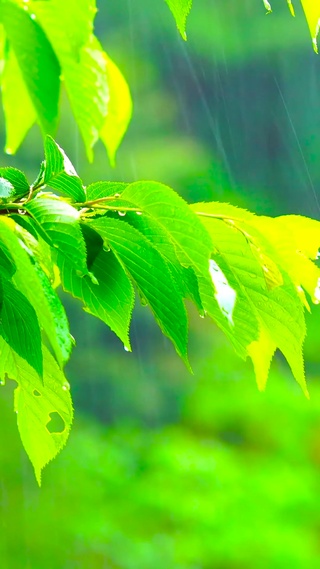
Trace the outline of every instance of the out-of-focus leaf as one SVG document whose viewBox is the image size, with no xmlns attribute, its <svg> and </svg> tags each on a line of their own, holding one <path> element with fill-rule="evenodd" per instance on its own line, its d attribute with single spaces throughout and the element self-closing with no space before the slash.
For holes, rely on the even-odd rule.
<svg viewBox="0 0 320 569">
<path fill-rule="evenodd" d="M 37 119 L 44 134 L 54 133 L 57 123 L 60 86 L 60 66 L 54 51 L 46 35 L 34 16 L 27 10 L 12 2 L 2 2 L 0 18 L 4 26 L 6 35 L 14 52 L 31 100 L 37 115 Z"/>
<path fill-rule="evenodd" d="M 2 98 L 6 127 L 6 140 L 5 151 L 9 154 L 14 154 L 21 144 L 27 133 L 36 121 L 37 117 L 36 111 L 23 78 L 17 59 L 12 48 L 9 48 L 5 64 L 1 82 Z"/>
<path fill-rule="evenodd" d="M 112 162 L 114 155 L 124 133 L 131 115 L 131 101 L 128 87 L 120 72 L 103 50 L 98 40 L 93 34 L 93 22 L 96 12 L 96 4 L 94 0 L 83 0 L 79 2 L 72 0 L 66 4 L 63 0 L 52 0 L 48 2 L 31 1 L 31 8 L 37 16 L 53 46 L 59 59 L 62 70 L 62 76 L 70 101 L 72 109 L 84 141 L 89 160 L 93 160 L 93 147 L 101 136 Z"/>
<path fill-rule="evenodd" d="M 192 6 L 192 0 L 165 0 L 169 7 L 174 17 L 179 31 L 183 39 L 186 40 L 187 38 L 185 29 L 186 25 L 186 20 Z"/>
<path fill-rule="evenodd" d="M 320 4 L 318 0 L 301 0 L 301 2 L 307 21 L 311 36 L 314 49 L 316 53 L 318 53 L 317 38 L 319 30 L 320 18 Z"/>
<path fill-rule="evenodd" d="M 107 83 L 109 91 L 109 98 L 107 114 L 102 128 L 100 131 L 100 137 L 104 144 L 108 153 L 111 165 L 115 167 L 115 158 L 116 152 L 127 129 L 132 115 L 132 101 L 128 85 L 119 69 L 110 58 L 110 57 L 104 54 L 106 62 Z"/>
</svg>

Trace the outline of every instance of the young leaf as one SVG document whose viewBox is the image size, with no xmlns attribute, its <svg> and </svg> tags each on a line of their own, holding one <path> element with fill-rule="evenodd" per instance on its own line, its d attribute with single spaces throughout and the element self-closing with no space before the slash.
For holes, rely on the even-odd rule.
<svg viewBox="0 0 320 569">
<path fill-rule="evenodd" d="M 65 153 L 55 141 L 48 135 L 45 140 L 45 166 L 38 184 L 48 185 L 52 188 L 57 190 L 66 196 L 71 198 L 77 202 L 82 202 L 87 198 L 81 180 L 78 176 L 71 162 Z"/>
<path fill-rule="evenodd" d="M 97 317 L 107 324 L 110 328 L 120 339 L 126 348 L 130 349 L 129 328 L 134 302 L 134 293 L 132 285 L 123 268 L 115 256 L 111 251 L 100 251 L 90 268 L 98 284 L 94 284 L 88 276 L 79 277 L 67 261 L 60 255 L 58 255 L 58 265 L 60 269 L 61 282 L 64 289 L 83 302 L 85 310 Z"/>
<path fill-rule="evenodd" d="M 35 19 L 31 17 L 31 13 L 13 2 L 2 2 L 0 18 L 4 26 L 7 37 L 14 52 L 34 107 L 36 111 L 38 120 L 44 133 L 52 133 L 56 130 L 60 85 L 60 67 L 55 54 L 43 30 Z"/>
<path fill-rule="evenodd" d="M 46 347 L 43 347 L 44 383 L 42 384 L 34 371 L 4 340 L 0 339 L 1 360 L 0 365 L 0 376 L 3 380 L 5 375 L 19 383 L 14 393 L 14 407 L 17 414 L 17 421 L 21 440 L 34 468 L 37 481 L 41 485 L 41 472 L 45 465 L 56 456 L 64 446 L 68 438 L 73 418 L 72 402 L 69 389 L 69 385 L 60 369 Z M 54 422 L 59 424 L 56 428 Z"/>
<path fill-rule="evenodd" d="M 163 333 L 171 339 L 179 355 L 187 362 L 187 315 L 182 299 L 167 265 L 158 251 L 150 245 L 149 241 L 134 228 L 125 222 L 105 217 L 93 221 L 89 223 L 103 238 L 107 247 L 109 245 L 137 286 L 139 291 L 149 305 Z"/>
<path fill-rule="evenodd" d="M 276 347 L 280 349 L 286 358 L 298 383 L 307 395 L 304 371 L 302 349 L 305 333 L 305 323 L 302 305 L 295 286 L 286 272 L 282 271 L 282 284 L 273 288 L 267 286 L 262 270 L 252 252 L 248 238 L 249 234 L 239 231 L 242 210 L 237 209 L 236 227 L 227 217 L 225 221 L 217 219 L 219 204 L 203 203 L 190 206 L 193 210 L 202 213 L 201 220 L 211 235 L 213 244 L 217 252 L 225 261 L 225 268 L 224 272 L 230 280 L 230 284 L 245 297 L 246 302 L 244 306 L 249 316 L 253 314 L 259 323 L 260 332 L 259 339 L 253 340 L 253 348 L 248 350 L 249 355 L 254 354 L 255 370 L 259 369 L 261 374 L 257 379 L 259 385 L 263 385 L 265 381 L 265 373 L 262 362 L 269 367 L 268 357 L 272 357 Z M 243 211 L 244 225 L 251 215 L 249 212 Z M 224 212 L 228 211 L 231 218 L 231 212 L 227 204 L 222 204 L 221 208 Z M 263 248 L 265 243 L 264 237 L 261 235 L 261 243 L 256 243 Z M 274 248 L 270 244 L 270 252 Z M 236 279 L 232 283 L 232 276 Z"/>
<path fill-rule="evenodd" d="M 39 228 L 43 234 L 47 236 L 49 243 L 63 254 L 75 268 L 83 275 L 88 273 L 86 261 L 86 251 L 84 239 L 79 224 L 79 212 L 65 201 L 51 197 L 43 197 L 39 196 L 26 204 L 25 208 L 37 223 Z"/>
<path fill-rule="evenodd" d="M 16 199 L 23 196 L 29 192 L 29 184 L 27 179 L 24 173 L 17 169 L 12 167 L 5 167 L 0 169 L 0 179 L 2 178 L 8 181 L 14 188 L 14 194 L 13 194 Z"/>
<path fill-rule="evenodd" d="M 45 333 L 54 351 L 56 357 L 61 367 L 68 360 L 71 350 L 72 344 L 70 336 L 68 323 L 64 309 L 58 297 L 45 278 L 38 267 L 37 259 L 31 256 L 26 252 L 25 248 L 21 246 L 21 242 L 15 232 L 7 224 L 1 217 L 0 224 L 0 240 L 1 248 L 5 247 L 4 251 L 8 252 L 15 265 L 15 270 L 12 279 L 15 286 L 23 293 L 35 310 L 41 328 Z M 26 249 L 31 252 L 30 248 Z"/>
<path fill-rule="evenodd" d="M 14 351 L 33 367 L 40 377 L 42 377 L 43 369 L 43 362 L 41 346 L 41 336 L 39 324 L 35 310 L 25 296 L 19 291 L 18 291 L 10 281 L 3 280 L 2 284 L 3 294 L 2 306 L 1 307 L 0 334 Z"/>
<path fill-rule="evenodd" d="M 185 30 L 187 17 L 191 9 L 192 4 L 192 0 L 165 0 L 169 7 L 174 17 L 179 31 L 183 39 L 186 40 L 187 38 Z"/>
</svg>

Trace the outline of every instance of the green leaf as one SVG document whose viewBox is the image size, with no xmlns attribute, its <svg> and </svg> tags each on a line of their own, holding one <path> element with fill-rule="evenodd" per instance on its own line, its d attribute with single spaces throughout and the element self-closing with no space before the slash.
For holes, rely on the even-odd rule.
<svg viewBox="0 0 320 569">
<path fill-rule="evenodd" d="M 135 283 L 140 293 L 149 305 L 163 333 L 171 339 L 178 353 L 187 364 L 187 314 L 180 293 L 164 259 L 156 249 L 152 247 L 148 240 L 134 228 L 125 222 L 105 217 L 93 221 L 89 224 L 103 237 L 106 246 L 111 248 Z"/>
<path fill-rule="evenodd" d="M 313 47 L 315 52 L 318 53 L 317 38 L 319 30 L 320 16 L 320 6 L 318 1 L 312 0 L 301 0 L 301 2 L 309 28 L 312 40 Z M 293 7 L 291 1 L 288 1 L 289 6 Z"/>
<path fill-rule="evenodd" d="M 101 253 L 103 249 L 103 240 L 101 236 L 88 225 L 82 222 L 81 228 L 85 241 L 87 253 L 87 265 L 89 270 L 91 271 L 94 262 L 99 253 Z"/>
<path fill-rule="evenodd" d="M 169 264 L 175 274 L 180 273 L 177 280 L 181 282 L 183 296 L 192 297 L 199 310 L 203 313 L 201 306 L 208 312 L 216 315 L 215 319 L 220 320 L 218 303 L 214 296 L 214 287 L 209 271 L 209 260 L 211 256 L 212 246 L 210 237 L 196 215 L 192 212 L 187 203 L 170 188 L 162 184 L 154 182 L 137 182 L 127 186 L 121 194 L 121 199 L 127 202 L 132 207 L 136 208 L 139 215 L 127 213 L 129 223 L 133 224 L 140 232 L 144 234 L 159 251 L 166 261 L 173 264 L 174 268 Z M 188 273 L 183 269 L 191 269 L 195 275 L 198 284 L 194 282 L 191 290 L 188 281 Z M 205 296 L 206 308 L 202 301 Z"/>
<path fill-rule="evenodd" d="M 52 188 L 57 190 L 74 201 L 81 202 L 85 201 L 86 195 L 81 180 L 78 176 L 71 162 L 65 153 L 57 143 L 48 135 L 45 140 L 45 166 L 41 175 L 41 179 L 36 183 L 50 186 Z"/>
<path fill-rule="evenodd" d="M 39 324 L 35 310 L 25 296 L 19 291 L 18 291 L 10 281 L 5 280 L 2 282 L 3 294 L 3 300 L 1 309 L 0 334 L 15 352 L 30 364 L 41 377 L 43 372 L 43 362 L 41 346 L 41 336 Z"/>
<path fill-rule="evenodd" d="M 60 67 L 56 55 L 43 30 L 31 13 L 12 2 L 1 2 L 1 20 L 4 26 L 7 37 L 14 52 L 31 100 L 37 114 L 37 118 L 44 134 L 54 132 L 57 124 L 59 95 L 60 89 Z"/>
<path fill-rule="evenodd" d="M 66 4 L 63 0 L 52 0 L 48 2 L 33 2 L 31 8 L 37 16 L 51 43 L 59 59 L 62 70 L 62 76 L 74 115 L 83 138 L 89 160 L 93 158 L 92 148 L 99 138 L 99 133 L 103 125 L 106 116 L 109 97 L 107 78 L 106 64 L 100 44 L 92 34 L 94 17 L 96 12 L 95 2 L 91 0 L 83 0 L 79 2 L 71 0 Z"/>
<path fill-rule="evenodd" d="M 29 232 L 36 240 L 38 239 L 39 235 L 36 229 L 37 224 L 34 221 L 31 217 L 25 215 L 17 214 L 13 214 L 15 213 L 9 215 L 10 219 L 14 220 L 16 224 L 20 225 L 24 230 Z"/>
<path fill-rule="evenodd" d="M 49 284 L 37 268 L 39 262 L 28 246 L 21 247 L 21 235 L 19 239 L 15 231 L 13 221 L 8 225 L 9 220 L 1 218 L 0 223 L 0 244 L 4 251 L 9 253 L 11 258 L 15 264 L 16 270 L 13 275 L 13 283 L 27 298 L 36 312 L 39 323 L 53 349 L 58 362 L 62 367 L 69 357 L 72 345 L 68 324 L 64 309 L 58 297 L 52 288 L 49 288 Z"/>
<path fill-rule="evenodd" d="M 26 204 L 25 208 L 36 222 L 41 230 L 47 237 L 52 246 L 61 252 L 78 271 L 83 275 L 88 273 L 86 261 L 86 251 L 84 239 L 79 224 L 79 212 L 69 204 L 62 200 L 51 197 L 38 196 Z"/>
<path fill-rule="evenodd" d="M 24 173 L 17 169 L 12 167 L 5 167 L 0 169 L 0 179 L 4 179 L 11 183 L 14 188 L 14 195 L 16 199 L 23 196 L 29 192 L 29 184 L 27 179 Z"/>
<path fill-rule="evenodd" d="M 92 0 L 70 0 L 66 3 L 62 0 L 52 0 L 48 2 L 30 1 L 31 8 L 41 23 L 59 59 L 62 70 L 62 79 L 65 85 L 73 112 L 83 138 L 89 161 L 93 160 L 93 147 L 100 137 L 106 146 L 111 162 L 114 162 L 114 156 L 129 122 L 131 115 L 131 100 L 128 87 L 122 75 L 115 65 L 103 50 L 98 40 L 93 34 L 93 22 L 96 12 L 96 2 Z"/>
<path fill-rule="evenodd" d="M 248 350 L 249 355 L 254 358 L 255 369 L 260 371 L 260 375 L 257 380 L 259 386 L 264 386 L 266 378 L 266 372 L 275 349 L 279 348 L 286 358 L 297 381 L 307 395 L 305 380 L 302 349 L 306 330 L 302 303 L 295 286 L 290 277 L 285 271 L 281 269 L 282 284 L 271 288 L 267 284 L 261 266 L 253 253 L 250 241 L 250 228 L 249 221 L 263 229 L 263 221 L 249 213 L 225 204 L 221 204 L 221 214 L 222 219 L 218 219 L 220 204 L 201 203 L 191 205 L 192 209 L 202 214 L 201 220 L 211 235 L 216 254 L 212 254 L 219 265 L 219 255 L 225 262 L 224 272 L 232 287 L 246 299 L 244 303 L 239 296 L 237 301 L 243 310 L 242 319 L 250 318 L 253 314 L 259 324 L 259 338 L 253 341 Z M 261 242 L 256 242 L 256 246 L 263 250 L 269 236 L 261 235 Z M 268 249 L 268 253 L 273 250 L 272 242 Z M 232 211 L 236 211 L 237 217 L 232 217 Z M 254 239 L 258 240 L 258 234 L 256 230 Z M 241 217 L 243 213 L 243 225 L 241 229 Z M 255 230 L 254 224 L 251 230 Z"/>
<path fill-rule="evenodd" d="M 98 182 L 91 184 L 87 187 L 86 191 L 88 200 L 91 201 L 98 199 L 101 199 L 105 197 L 115 196 L 116 195 L 121 194 L 128 184 L 120 182 Z"/>
<path fill-rule="evenodd" d="M 34 269 L 37 275 L 39 282 L 42 286 L 43 294 L 46 299 L 48 308 L 51 314 L 52 324 L 51 331 L 54 327 L 55 338 L 48 337 L 48 341 L 52 343 L 55 346 L 58 357 L 58 361 L 61 368 L 69 359 L 73 345 L 73 340 L 69 331 L 69 323 L 63 306 L 59 298 L 53 288 L 47 276 L 37 261 L 38 260 L 34 260 Z"/>
<path fill-rule="evenodd" d="M 0 202 L 6 202 L 10 200 L 14 195 L 15 192 L 14 187 L 11 182 L 9 182 L 6 178 L 0 177 Z"/>
<path fill-rule="evenodd" d="M 294 215 L 288 215 L 275 218 L 272 224 L 269 225 L 267 237 L 276 249 L 278 258 L 296 286 L 299 293 L 301 294 L 301 286 L 310 295 L 312 302 L 319 305 L 320 299 L 320 270 L 313 261 L 319 258 L 318 252 L 320 245 L 320 222 L 306 217 Z M 267 229 L 267 224 L 265 219 L 263 226 L 263 230 Z"/>
<path fill-rule="evenodd" d="M 61 281 L 64 289 L 83 302 L 85 310 L 97 317 L 107 324 L 110 328 L 120 339 L 126 348 L 130 350 L 129 328 L 134 302 L 134 294 L 132 285 L 125 272 L 122 266 L 112 252 L 100 251 L 90 269 L 97 281 L 95 285 L 90 278 L 86 276 L 80 278 L 66 260 L 60 254 L 58 257 L 58 263 L 60 270 Z"/>
<path fill-rule="evenodd" d="M 41 485 L 41 472 L 45 465 L 56 456 L 64 446 L 68 438 L 73 418 L 72 402 L 69 389 L 69 385 L 64 376 L 46 347 L 43 347 L 44 383 L 42 384 L 34 371 L 4 340 L 0 339 L 1 360 L 0 365 L 0 376 L 4 379 L 5 374 L 19 384 L 14 393 L 14 407 L 17 414 L 17 420 L 20 436 L 24 447 L 34 468 L 37 481 Z M 60 423 L 56 429 L 54 423 L 58 418 Z"/>
<path fill-rule="evenodd" d="M 2 98 L 6 127 L 6 140 L 5 151 L 9 154 L 14 154 L 21 144 L 27 133 L 36 121 L 37 117 L 36 111 L 23 78 L 17 59 L 12 48 L 10 46 L 7 55 L 1 82 Z"/>
<path fill-rule="evenodd" d="M 170 188 L 157 182 L 137 182 L 127 186 L 121 195 L 121 199 L 127 201 L 141 213 L 141 223 L 143 223 L 143 216 L 147 215 L 144 232 L 147 236 L 149 230 L 149 235 L 155 247 L 161 246 L 163 255 L 166 246 L 166 257 L 174 259 L 172 250 L 184 267 L 192 267 L 196 273 L 208 276 L 208 261 L 211 251 L 211 241 L 205 229 L 197 217 L 190 209 L 187 203 Z M 149 226 L 149 218 L 153 221 Z"/>
<path fill-rule="evenodd" d="M 169 7 L 174 17 L 179 31 L 183 39 L 186 40 L 187 38 L 185 30 L 187 17 L 191 9 L 192 5 L 192 0 L 165 0 Z"/>
<path fill-rule="evenodd" d="M 101 139 L 106 147 L 111 165 L 115 167 L 115 157 L 116 153 L 129 124 L 132 113 L 132 102 L 129 87 L 119 69 L 109 57 L 105 54 L 107 81 L 109 93 L 108 111 L 102 127 L 99 134 Z"/>
<path fill-rule="evenodd" d="M 11 278 L 14 274 L 16 270 L 16 267 L 13 259 L 9 251 L 6 246 L 2 243 L 0 246 L 0 270 L 1 276 L 7 279 L 11 279 Z"/>
</svg>

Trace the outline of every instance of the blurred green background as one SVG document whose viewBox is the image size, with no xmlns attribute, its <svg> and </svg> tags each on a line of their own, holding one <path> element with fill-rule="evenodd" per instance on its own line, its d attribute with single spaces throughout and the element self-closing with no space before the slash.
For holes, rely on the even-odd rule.
<svg viewBox="0 0 320 569">
<path fill-rule="evenodd" d="M 190 357 L 195 375 L 187 373 L 168 341 L 162 337 L 146 307 L 136 306 L 132 330 L 133 354 L 129 354 L 103 324 L 81 311 L 80 305 L 63 294 L 77 345 L 67 369 L 77 415 L 67 448 L 45 469 L 41 491 L 37 486 L 30 465 L 19 440 L 12 406 L 12 383 L 1 389 L 0 500 L 0 567 L 7 569 L 313 569 L 320 566 L 320 312 L 308 317 L 309 332 L 305 347 L 306 367 L 311 399 L 307 402 L 280 355 L 275 358 L 266 393 L 257 392 L 251 365 L 238 360 L 227 342 L 214 325 L 190 312 Z M 267 214 L 299 213 L 319 218 L 320 182 L 320 57 L 314 54 L 305 20 L 297 6 L 297 18 L 291 18 L 285 2 L 274 2 L 274 14 L 266 16 L 262 2 L 251 0 L 196 0 L 188 22 L 188 43 L 184 43 L 178 35 L 172 18 L 163 0 L 120 0 L 106 3 L 100 0 L 96 34 L 129 80 L 135 105 L 133 119 L 117 157 L 117 168 L 111 170 L 102 145 L 97 147 L 94 165 L 89 165 L 66 99 L 57 140 L 65 148 L 86 184 L 99 179 L 120 180 L 153 179 L 169 184 L 189 201 L 212 200 L 228 201 Z M 43 154 L 39 130 L 33 129 L 15 158 L 1 154 L 1 165 L 16 165 L 34 179 Z M 4 128 L 1 120 L 0 146 L 4 147 Z"/>
</svg>

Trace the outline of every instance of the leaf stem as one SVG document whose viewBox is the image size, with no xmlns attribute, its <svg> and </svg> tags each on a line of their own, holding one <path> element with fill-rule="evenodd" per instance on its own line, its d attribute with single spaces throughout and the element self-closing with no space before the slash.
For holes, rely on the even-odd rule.
<svg viewBox="0 0 320 569">
<path fill-rule="evenodd" d="M 107 201 L 115 201 L 118 199 L 117 197 L 113 195 L 114 196 L 108 196 L 99 198 L 92 200 L 90 200 L 85 202 L 73 204 L 76 206 L 86 207 L 90 207 Z"/>
<path fill-rule="evenodd" d="M 120 206 L 109 206 L 97 205 L 97 209 L 101 210 L 102 209 L 108 211 L 112 211 L 131 212 L 140 212 L 141 210 L 141 208 L 127 207 L 119 205 Z M 88 202 L 86 202 L 81 205 L 86 208 Z M 88 208 L 92 208 L 92 206 L 88 206 Z"/>
</svg>

